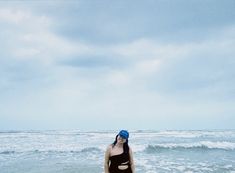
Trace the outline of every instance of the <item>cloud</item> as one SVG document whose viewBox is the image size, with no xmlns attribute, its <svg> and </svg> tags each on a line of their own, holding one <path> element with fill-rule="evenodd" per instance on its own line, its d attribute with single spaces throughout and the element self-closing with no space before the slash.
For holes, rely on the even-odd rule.
<svg viewBox="0 0 235 173">
<path fill-rule="evenodd" d="M 77 72 L 83 75 L 89 72 L 94 78 L 98 75 L 103 75 L 108 81 L 104 83 L 119 83 L 140 84 L 141 80 L 146 85 L 156 85 L 158 89 L 172 89 L 183 86 L 184 89 L 192 87 L 195 83 L 198 87 L 202 86 L 203 80 L 208 81 L 209 76 L 203 76 L 203 73 L 214 72 L 216 68 L 221 60 L 218 54 L 224 55 L 225 54 L 234 54 L 231 49 L 234 44 L 234 40 L 230 37 L 233 33 L 233 28 L 227 28 L 222 32 L 217 33 L 220 38 L 209 40 L 203 40 L 200 42 L 191 42 L 178 44 L 172 43 L 162 43 L 152 39 L 144 38 L 139 38 L 133 41 L 118 44 L 104 45 L 82 43 L 75 40 L 71 41 L 53 32 L 52 27 L 54 25 L 53 20 L 46 16 L 36 16 L 30 12 L 25 12 L 19 10 L 15 11 L 11 9 L 2 9 L 1 15 L 1 19 L 15 24 L 18 28 L 10 30 L 8 34 L 9 38 L 8 42 L 5 46 L 5 54 L 10 56 L 13 61 L 19 61 L 24 67 L 24 62 L 30 61 L 32 66 L 37 63 L 41 64 L 42 69 L 48 66 L 55 70 L 51 73 L 57 77 L 57 66 L 67 66 L 73 68 L 88 68 L 93 71 Z M 208 68 L 206 64 L 211 63 L 216 59 L 218 61 L 215 65 Z M 199 71 L 195 68 L 202 67 L 205 60 L 208 60 L 205 65 L 208 69 L 203 68 Z M 40 65 L 37 65 L 37 70 L 40 70 Z M 232 32 L 228 35 L 226 31 Z M 96 74 L 92 74 L 95 70 Z M 110 76 L 114 76 L 112 80 Z M 21 30 L 17 31 L 19 27 Z M 193 83 L 191 79 L 195 80 Z M 6 63 L 10 61 L 8 59 Z M 67 71 L 73 71 L 72 69 Z"/>
<path fill-rule="evenodd" d="M 201 1 L 193 1 L 181 0 L 173 2 L 169 0 L 164 1 L 149 1 L 145 3 L 139 1 L 134 4 L 130 1 L 120 1 L 114 2 L 106 1 L 89 3 L 91 2 L 74 1 L 69 3 L 55 4 L 57 9 L 61 9 L 59 13 L 55 13 L 51 8 L 43 8 L 46 13 L 53 17 L 59 27 L 55 27 L 55 31 L 59 34 L 71 40 L 82 40 L 88 43 L 105 44 L 117 44 L 125 42 L 127 43 L 135 40 L 138 38 L 146 38 L 156 40 L 159 42 L 173 42 L 177 43 L 182 42 L 186 43 L 189 41 L 199 41 L 208 37 L 214 37 L 213 33 L 227 25 L 228 26 L 233 24 L 233 17 L 235 14 L 233 9 L 234 1 L 230 0 L 225 2 Z"/>
<path fill-rule="evenodd" d="M 1 41 L 2 49 L 0 58 L 1 66 L 1 89 L 5 90 L 8 89 L 12 90 L 18 86 L 20 89 L 33 87 L 39 88 L 46 85 L 47 87 L 51 84 L 50 80 L 55 82 L 59 79 L 57 75 L 60 75 L 56 67 L 57 62 L 65 60 L 70 56 L 80 56 L 85 53 L 90 52 L 90 48 L 83 44 L 78 42 L 71 42 L 53 33 L 51 26 L 54 26 L 53 20 L 47 16 L 34 14 L 28 10 L 9 8 L 1 8 L 0 11 L 1 34 L 1 40 L 5 40 L 4 45 Z"/>
<path fill-rule="evenodd" d="M 132 127 L 139 128 L 138 123 L 142 123 L 143 128 L 148 125 L 154 128 L 157 121 L 159 126 L 166 127 L 182 127 L 184 121 L 192 125 L 197 119 L 199 128 L 201 121 L 197 117 L 210 119 L 214 116 L 218 123 L 221 114 L 227 113 L 227 119 L 234 113 L 232 106 L 234 102 L 234 63 L 235 27 L 231 20 L 208 23 L 206 21 L 214 17 L 206 11 L 205 4 L 202 10 L 207 18 L 203 22 L 197 21 L 184 26 L 183 22 L 191 20 L 194 16 L 194 12 L 185 17 L 185 11 L 179 14 L 180 4 L 176 8 L 164 2 L 162 6 L 174 10 L 178 14 L 171 19 L 172 14 L 168 13 L 164 21 L 165 11 L 158 6 L 159 11 L 153 11 L 155 6 L 151 7 L 151 12 L 146 11 L 148 5 L 144 4 L 145 9 L 140 12 L 141 3 L 131 7 L 135 14 L 130 14 L 128 9 L 120 3 L 118 8 L 113 6 L 96 16 L 103 7 L 98 3 L 94 6 L 86 5 L 85 1 L 78 7 L 71 7 L 72 3 L 66 5 L 65 11 L 57 10 L 51 11 L 52 7 L 47 7 L 41 4 L 40 9 L 30 6 L 22 8 L 12 7 L 0 8 L 0 22 L 1 26 L 0 43 L 2 47 L 0 59 L 0 88 L 1 116 L 26 120 L 34 123 L 46 121 L 74 123 L 73 127 L 80 125 L 85 128 L 86 123 L 90 122 L 89 127 L 93 129 L 92 119 L 95 118 L 102 126 L 110 123 L 110 118 L 116 122 L 116 126 L 123 125 L 121 119 L 135 120 Z M 195 38 L 196 31 L 205 32 L 206 37 Z M 162 27 L 174 26 L 178 23 L 183 25 L 170 28 L 163 32 Z M 171 38 L 175 33 L 183 32 L 178 35 L 182 40 Z M 126 14 L 130 15 L 126 21 L 122 20 Z M 154 14 L 160 14 L 155 21 Z M 227 18 L 227 13 L 221 18 Z M 187 32 L 191 34 L 188 40 Z M 204 16 L 198 16 L 198 20 Z M 198 3 L 197 9 L 201 7 Z M 195 27 L 198 23 L 201 26 Z"/>
<path fill-rule="evenodd" d="M 23 22 L 31 19 L 30 14 L 24 11 L 18 10 L 17 11 L 10 9 L 6 8 L 8 9 L 1 8 L 3 9 L 0 9 L 0 21 L 3 22 L 17 24 L 23 23 Z"/>
<path fill-rule="evenodd" d="M 62 58 L 66 56 L 82 54 L 90 51 L 88 47 L 78 42 L 74 43 L 66 40 L 66 39 L 54 34 L 51 27 L 55 23 L 47 16 L 42 15 L 38 16 L 33 15 L 30 11 L 16 10 L 7 8 L 9 9 L 0 9 L 0 19 L 4 27 L 3 28 L 2 32 L 4 32 L 6 37 L 8 38 L 5 46 L 7 53 L 11 58 L 15 58 L 19 60 L 35 59 L 40 62 L 46 64 L 52 63 L 56 59 Z"/>
<path fill-rule="evenodd" d="M 233 55 L 235 54 L 232 47 L 234 46 L 233 31 L 233 27 L 227 28 L 227 27 L 217 33 L 217 38 L 201 40 L 200 42 L 193 42 L 178 44 L 173 43 L 161 44 L 154 40 L 142 39 L 133 42 L 122 44 L 106 46 L 105 50 L 102 47 L 97 47 L 93 46 L 97 52 L 101 52 L 105 55 L 105 51 L 110 55 L 110 59 L 118 57 L 122 63 L 123 68 L 116 68 L 113 78 L 110 83 L 114 83 L 116 74 L 122 74 L 127 79 L 129 84 L 137 85 L 141 85 L 148 88 L 149 87 L 159 92 L 175 92 L 201 90 L 207 89 L 204 92 L 212 93 L 207 91 L 209 90 L 213 91 L 213 88 L 220 87 L 217 89 L 222 89 L 221 82 L 224 83 L 229 79 L 233 81 L 232 78 L 234 72 L 231 65 L 234 64 Z M 107 73 L 109 73 L 110 69 L 107 69 Z M 231 31 L 229 35 L 227 31 Z M 111 70 L 109 74 L 113 74 Z M 225 32 L 228 35 L 224 36 Z"/>
</svg>

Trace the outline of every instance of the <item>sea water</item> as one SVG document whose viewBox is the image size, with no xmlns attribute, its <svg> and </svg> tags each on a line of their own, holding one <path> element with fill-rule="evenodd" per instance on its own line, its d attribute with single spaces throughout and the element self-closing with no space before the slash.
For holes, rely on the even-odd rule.
<svg viewBox="0 0 235 173">
<path fill-rule="evenodd" d="M 103 173 L 104 153 L 108 145 L 113 142 L 117 132 L 115 131 L 99 131 L 87 132 L 76 130 L 69 131 L 6 131 L 0 132 L 0 173 Z M 226 173 L 235 173 L 235 131 L 230 130 L 224 131 L 130 131 L 129 144 L 133 151 L 136 168 L 136 173 Z"/>
</svg>

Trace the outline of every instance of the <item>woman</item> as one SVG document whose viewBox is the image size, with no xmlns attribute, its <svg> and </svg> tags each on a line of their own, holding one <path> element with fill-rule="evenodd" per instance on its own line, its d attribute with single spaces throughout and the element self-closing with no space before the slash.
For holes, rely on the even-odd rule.
<svg viewBox="0 0 235 173">
<path fill-rule="evenodd" d="M 135 173 L 134 163 L 133 160 L 133 156 L 132 151 L 128 144 L 128 139 L 129 135 L 128 131 L 124 130 L 121 130 L 116 137 L 115 141 L 110 145 L 108 146 L 106 151 L 105 154 L 105 161 L 104 165 L 105 173 Z"/>
</svg>

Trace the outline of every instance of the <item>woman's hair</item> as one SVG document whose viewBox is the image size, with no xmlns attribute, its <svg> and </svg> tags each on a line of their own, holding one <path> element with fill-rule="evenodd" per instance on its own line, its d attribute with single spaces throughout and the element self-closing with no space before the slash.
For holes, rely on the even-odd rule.
<svg viewBox="0 0 235 173">
<path fill-rule="evenodd" d="M 126 141 L 123 145 L 124 154 L 125 153 L 129 153 L 129 149 L 128 140 L 127 138 Z M 117 134 L 115 140 L 112 145 L 114 147 L 116 145 L 118 136 Z"/>
</svg>

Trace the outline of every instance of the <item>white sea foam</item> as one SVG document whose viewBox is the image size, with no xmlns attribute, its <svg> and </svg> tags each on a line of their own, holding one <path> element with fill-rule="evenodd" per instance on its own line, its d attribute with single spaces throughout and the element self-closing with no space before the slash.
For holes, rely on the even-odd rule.
<svg viewBox="0 0 235 173">
<path fill-rule="evenodd" d="M 176 167 L 176 169 L 182 172 L 186 169 L 185 166 L 180 166 Z"/>
<path fill-rule="evenodd" d="M 218 142 L 204 141 L 200 141 L 202 142 L 185 143 L 166 143 L 150 145 L 146 148 L 146 150 L 155 151 L 153 150 L 164 149 L 198 149 L 217 149 L 230 150 L 234 150 L 235 148 L 235 143 L 231 142 L 223 141 Z"/>
<path fill-rule="evenodd" d="M 146 149 L 146 145 L 141 144 L 143 145 L 139 144 L 140 145 L 134 144 L 133 144 L 132 146 L 131 144 L 131 147 L 134 152 L 141 152 L 145 150 Z"/>
<path fill-rule="evenodd" d="M 230 150 L 228 149 L 234 150 L 235 148 L 235 143 L 231 142 L 223 141 L 215 142 L 207 141 L 203 141 L 201 142 L 200 143 L 200 144 L 209 148 L 214 149 L 212 148 L 222 149 L 226 149 Z"/>
<path fill-rule="evenodd" d="M 144 131 L 138 132 L 135 131 L 132 135 L 132 137 L 140 138 L 143 137 L 147 138 L 147 137 L 151 138 L 152 137 L 167 137 L 172 138 L 170 137 L 179 138 L 193 138 L 206 137 L 217 138 L 224 137 L 222 138 L 229 137 L 227 138 L 235 137 L 235 131 L 152 131 L 148 132 Z"/>
</svg>

